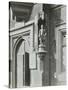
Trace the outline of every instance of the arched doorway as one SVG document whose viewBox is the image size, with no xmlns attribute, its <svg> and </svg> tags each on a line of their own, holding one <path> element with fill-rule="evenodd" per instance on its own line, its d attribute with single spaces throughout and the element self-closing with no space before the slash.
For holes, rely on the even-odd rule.
<svg viewBox="0 0 68 90">
<path fill-rule="evenodd" d="M 18 43 L 16 47 L 15 54 L 15 83 L 16 85 L 15 86 L 17 87 L 30 86 L 30 75 L 29 62 L 29 45 L 27 41 L 23 39 L 21 39 Z"/>
</svg>

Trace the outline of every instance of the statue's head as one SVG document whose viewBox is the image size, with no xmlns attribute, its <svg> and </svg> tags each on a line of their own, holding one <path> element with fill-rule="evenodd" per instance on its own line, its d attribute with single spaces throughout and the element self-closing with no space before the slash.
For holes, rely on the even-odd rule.
<svg viewBox="0 0 68 90">
<path fill-rule="evenodd" d="M 41 11 L 39 13 L 39 19 L 40 17 L 43 21 L 44 19 L 44 13 L 45 12 Z"/>
</svg>

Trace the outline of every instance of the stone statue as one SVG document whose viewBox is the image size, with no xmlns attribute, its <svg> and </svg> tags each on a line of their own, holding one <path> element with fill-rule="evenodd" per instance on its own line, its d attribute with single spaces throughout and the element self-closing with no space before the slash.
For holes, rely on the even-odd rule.
<svg viewBox="0 0 68 90">
<path fill-rule="evenodd" d="M 44 17 L 44 12 L 40 12 L 38 22 L 38 38 L 39 44 L 43 43 L 45 39 L 46 33 L 46 28 L 45 30 L 46 26 L 46 21 Z"/>
</svg>

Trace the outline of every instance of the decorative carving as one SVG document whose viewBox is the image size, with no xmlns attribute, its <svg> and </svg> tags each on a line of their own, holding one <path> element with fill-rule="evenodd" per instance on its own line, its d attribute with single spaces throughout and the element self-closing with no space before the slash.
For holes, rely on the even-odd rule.
<svg viewBox="0 0 68 90">
<path fill-rule="evenodd" d="M 44 17 L 44 12 L 40 12 L 38 22 L 38 45 L 39 45 L 38 49 L 38 53 L 40 60 L 44 60 L 45 55 L 47 52 L 45 49 L 46 45 L 45 47 L 46 34 L 47 36 L 46 29 L 46 21 Z"/>
<path fill-rule="evenodd" d="M 46 33 L 46 21 L 44 17 L 44 12 L 40 12 L 38 22 L 38 41 L 40 45 L 41 43 L 45 42 L 45 38 L 47 34 Z"/>
</svg>

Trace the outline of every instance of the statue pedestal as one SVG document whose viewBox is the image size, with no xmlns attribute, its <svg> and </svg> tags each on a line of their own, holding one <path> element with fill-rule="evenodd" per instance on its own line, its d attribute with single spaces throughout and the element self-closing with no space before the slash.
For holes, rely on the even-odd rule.
<svg viewBox="0 0 68 90">
<path fill-rule="evenodd" d="M 37 53 L 38 63 L 37 62 L 38 66 L 39 75 L 38 75 L 40 80 L 39 81 L 39 86 L 42 86 L 43 84 L 43 76 L 44 64 L 43 66 L 44 62 L 44 59 L 46 55 L 47 51 L 45 49 L 45 45 L 41 44 L 40 43 L 39 48 Z"/>
</svg>

